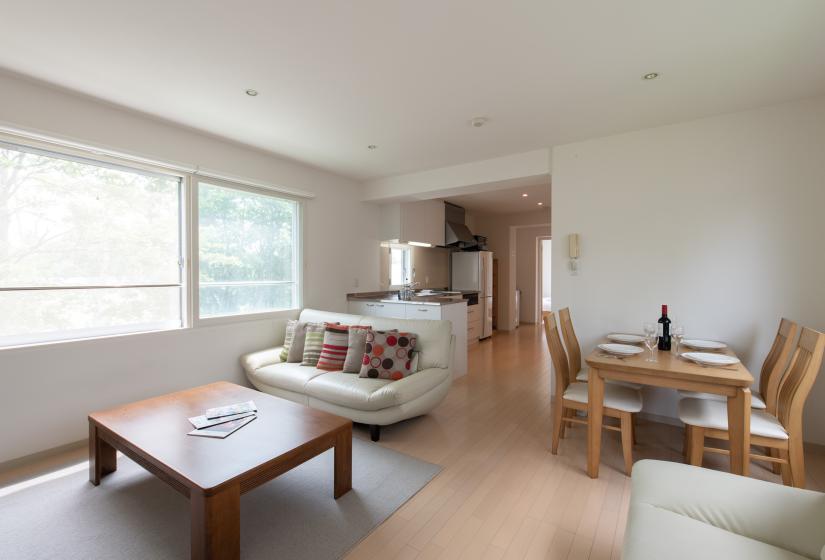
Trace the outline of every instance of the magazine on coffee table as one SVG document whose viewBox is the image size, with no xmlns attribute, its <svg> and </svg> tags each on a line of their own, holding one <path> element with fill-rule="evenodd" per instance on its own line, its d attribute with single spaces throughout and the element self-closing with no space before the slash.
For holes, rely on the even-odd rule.
<svg viewBox="0 0 825 560">
<path fill-rule="evenodd" d="M 239 419 L 255 415 L 255 413 L 251 411 L 229 416 L 224 416 L 212 419 L 208 418 L 204 415 L 188 418 L 189 422 L 197 429 L 201 429 Z"/>
<path fill-rule="evenodd" d="M 202 429 L 198 429 L 188 432 L 187 435 L 215 438 L 225 438 L 237 430 L 254 420 L 258 416 L 252 415 L 246 417 L 219 424 Z"/>
<path fill-rule="evenodd" d="M 249 401 L 220 407 L 218 407 L 207 409 L 205 415 L 207 419 L 213 419 L 221 417 L 234 415 L 247 412 L 256 412 L 257 408 L 252 400 Z"/>
</svg>

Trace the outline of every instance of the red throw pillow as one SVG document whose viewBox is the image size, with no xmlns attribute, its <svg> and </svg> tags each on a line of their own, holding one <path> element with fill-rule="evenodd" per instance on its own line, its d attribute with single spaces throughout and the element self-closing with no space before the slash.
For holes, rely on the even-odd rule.
<svg viewBox="0 0 825 560">
<path fill-rule="evenodd" d="M 393 331 L 376 331 L 370 330 L 367 335 L 367 342 L 360 372 L 358 377 L 398 380 L 415 373 L 412 367 L 412 356 L 418 336 L 413 333 Z"/>
</svg>

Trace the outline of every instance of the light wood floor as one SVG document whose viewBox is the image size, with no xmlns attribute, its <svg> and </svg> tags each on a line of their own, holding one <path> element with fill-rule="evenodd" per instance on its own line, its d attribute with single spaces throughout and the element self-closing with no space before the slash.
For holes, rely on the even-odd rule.
<svg viewBox="0 0 825 560">
<path fill-rule="evenodd" d="M 386 559 L 606 559 L 619 559 L 629 498 L 629 479 L 624 475 L 618 434 L 605 431 L 600 478 L 594 481 L 585 475 L 586 431 L 582 425 L 569 430 L 556 457 L 549 453 L 551 427 L 550 384 L 550 359 L 540 329 L 524 324 L 514 332 L 499 334 L 471 349 L 469 360 L 469 374 L 456 382 L 444 403 L 428 416 L 383 429 L 382 445 L 443 466 L 441 474 L 348 554 L 347 560 Z M 682 428 L 641 420 L 633 459 L 654 458 L 681 462 Z M 807 453 L 808 485 L 814 489 L 825 490 L 825 451 L 814 447 Z M 706 455 L 705 467 L 728 470 L 727 457 Z M 752 476 L 779 482 L 779 478 L 754 462 Z"/>
<path fill-rule="evenodd" d="M 502 333 L 471 348 L 469 359 L 469 374 L 456 382 L 445 401 L 431 414 L 382 429 L 381 445 L 442 466 L 443 472 L 349 553 L 347 560 L 434 559 L 619 559 L 630 489 L 623 470 L 618 434 L 605 431 L 600 478 L 594 481 L 585 475 L 586 431 L 580 425 L 569 430 L 556 457 L 549 453 L 551 423 L 550 388 L 550 359 L 539 328 L 524 325 L 512 333 Z M 633 459 L 652 458 L 681 461 L 682 429 L 641 419 Z M 79 445 L 52 456 L 0 469 L 0 488 L 85 460 L 85 445 Z M 825 449 L 812 446 L 806 454 L 809 488 L 825 491 Z M 727 471 L 727 458 L 707 455 L 704 466 Z M 752 462 L 752 476 L 775 481 L 779 478 Z M 357 426 L 355 437 L 369 438 L 365 428 Z"/>
</svg>

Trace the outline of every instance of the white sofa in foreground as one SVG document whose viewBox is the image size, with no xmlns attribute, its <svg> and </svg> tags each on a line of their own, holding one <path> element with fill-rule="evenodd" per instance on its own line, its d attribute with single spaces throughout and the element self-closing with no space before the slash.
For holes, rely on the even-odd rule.
<svg viewBox="0 0 825 560">
<path fill-rule="evenodd" d="M 417 372 L 398 381 L 380 379 L 360 378 L 356 373 L 330 372 L 299 364 L 281 362 L 279 355 L 284 341 L 279 341 L 276 347 L 243 356 L 241 360 L 249 380 L 258 390 L 370 425 L 372 440 L 377 441 L 380 436 L 380 427 L 427 413 L 440 403 L 447 394 L 452 383 L 451 362 L 453 339 L 450 322 L 445 320 L 421 320 L 372 317 L 304 309 L 300 314 L 299 320 L 305 322 L 336 322 L 349 325 L 369 325 L 378 330 L 396 329 L 417 334 L 416 349 L 419 353 Z"/>
<path fill-rule="evenodd" d="M 760 560 L 775 559 L 792 560 L 825 560 L 825 494 L 682 464 L 649 460 L 644 460 L 635 464 L 633 468 L 631 501 L 624 541 L 623 560 L 685 560 L 689 559 Z"/>
</svg>

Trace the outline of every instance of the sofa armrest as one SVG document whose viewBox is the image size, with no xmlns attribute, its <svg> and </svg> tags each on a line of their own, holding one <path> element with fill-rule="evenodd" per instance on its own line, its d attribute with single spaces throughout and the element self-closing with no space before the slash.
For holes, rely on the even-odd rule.
<svg viewBox="0 0 825 560">
<path fill-rule="evenodd" d="M 391 393 L 397 405 L 398 404 L 403 404 L 423 394 L 427 390 L 422 390 L 422 387 L 430 386 L 432 382 L 429 376 L 439 376 L 439 385 L 448 380 L 453 380 L 450 368 L 428 368 L 419 371 L 402 379 L 389 383 L 385 385 L 375 393 L 376 397 L 380 396 L 383 393 Z"/>
<path fill-rule="evenodd" d="M 241 357 L 241 364 L 248 374 L 266 366 L 281 362 L 280 354 L 283 349 L 283 346 L 276 347 L 247 354 Z"/>
<path fill-rule="evenodd" d="M 825 494 L 781 485 L 722 472 L 663 461 L 642 460 L 634 465 L 632 479 L 631 508 L 650 506 L 670 511 L 739 535 L 781 548 L 809 558 L 818 558 L 825 543 Z"/>
</svg>

